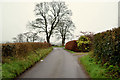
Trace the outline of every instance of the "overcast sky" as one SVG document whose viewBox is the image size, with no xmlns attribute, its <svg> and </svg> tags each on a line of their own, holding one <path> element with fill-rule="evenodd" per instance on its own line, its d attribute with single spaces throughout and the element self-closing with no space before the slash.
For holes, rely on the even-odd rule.
<svg viewBox="0 0 120 80">
<path fill-rule="evenodd" d="M 83 0 L 85 1 L 81 0 L 78 1 L 74 0 L 70 1 L 72 0 L 67 0 L 66 3 L 68 6 L 68 8 L 72 10 L 73 16 L 72 14 L 72 19 L 76 27 L 75 32 L 74 30 L 74 35 L 79 35 L 79 32 L 82 31 L 89 31 L 97 33 L 97 32 L 101 32 L 106 30 L 111 29 L 118 26 L 118 1 L 114 0 Z M 13 1 L 7 0 L 9 1 L 4 0 L 6 1 L 0 3 L 0 14 L 1 12 L 0 19 L 0 30 L 2 30 L 2 41 L 12 41 L 12 38 L 16 36 L 17 34 L 21 33 L 26 32 L 26 25 L 27 23 L 35 18 L 34 12 L 33 11 L 35 7 L 35 3 L 37 3 L 42 2 L 37 0 L 35 1 L 37 2 L 32 2 L 34 1 L 30 0 L 30 2 L 26 1 Z M 54 37 L 52 40 L 53 41 L 55 41 Z M 47 0 L 43 0 L 41 1 L 45 1 Z M 1 38 L 1 33 L 0 36 Z"/>
</svg>

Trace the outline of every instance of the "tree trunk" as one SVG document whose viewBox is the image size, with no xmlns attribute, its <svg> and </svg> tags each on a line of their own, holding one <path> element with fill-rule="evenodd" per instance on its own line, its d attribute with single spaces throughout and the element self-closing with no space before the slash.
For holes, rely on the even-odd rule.
<svg viewBox="0 0 120 80">
<path fill-rule="evenodd" d="M 65 39 L 63 37 L 62 41 L 62 45 L 63 47 L 65 43 Z"/>
<path fill-rule="evenodd" d="M 33 38 L 33 43 L 34 41 L 34 36 Z"/>
<path fill-rule="evenodd" d="M 50 37 L 46 37 L 47 43 L 50 43 Z"/>
<path fill-rule="evenodd" d="M 29 42 L 27 37 L 26 41 Z"/>
</svg>

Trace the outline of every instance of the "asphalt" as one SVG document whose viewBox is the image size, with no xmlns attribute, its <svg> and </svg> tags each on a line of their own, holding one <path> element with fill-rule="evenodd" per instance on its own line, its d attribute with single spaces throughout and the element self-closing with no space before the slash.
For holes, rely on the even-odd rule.
<svg viewBox="0 0 120 80">
<path fill-rule="evenodd" d="M 87 74 L 85 72 L 78 62 L 78 58 L 75 56 L 73 56 L 73 55 L 62 48 L 54 48 L 52 52 L 42 61 L 39 62 L 27 71 L 25 72 L 20 76 L 18 77 L 21 78 L 88 78 Z"/>
</svg>

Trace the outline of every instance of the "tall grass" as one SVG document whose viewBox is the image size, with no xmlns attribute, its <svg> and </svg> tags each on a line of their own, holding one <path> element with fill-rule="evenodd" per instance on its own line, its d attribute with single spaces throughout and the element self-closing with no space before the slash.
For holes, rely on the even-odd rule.
<svg viewBox="0 0 120 80">
<path fill-rule="evenodd" d="M 107 78 L 106 75 L 107 75 L 106 72 L 106 68 L 102 67 L 100 64 L 96 64 L 95 60 L 93 59 L 95 58 L 91 58 L 89 54 L 87 55 L 86 55 L 80 58 L 79 59 L 81 63 L 82 65 L 83 63 L 83 67 L 84 66 L 86 71 L 87 71 L 91 78 Z"/>
<path fill-rule="evenodd" d="M 10 78 L 14 78 L 19 75 L 27 69 L 33 65 L 38 61 L 43 58 L 49 53 L 52 51 L 52 47 L 48 47 L 50 48 L 42 49 L 35 50 L 35 52 L 33 51 L 28 54 L 28 55 L 21 58 L 19 58 L 11 57 L 9 63 L 8 62 L 3 64 L 2 67 L 2 75 L 3 79 Z"/>
</svg>

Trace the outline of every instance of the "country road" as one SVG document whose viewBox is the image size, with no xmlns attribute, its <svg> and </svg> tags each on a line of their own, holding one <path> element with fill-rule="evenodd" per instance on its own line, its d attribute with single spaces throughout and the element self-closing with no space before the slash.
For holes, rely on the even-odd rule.
<svg viewBox="0 0 120 80">
<path fill-rule="evenodd" d="M 81 66 L 79 65 L 78 60 L 76 56 L 74 56 L 68 52 L 66 51 L 62 48 L 54 48 L 52 52 L 41 62 L 41 61 L 39 62 L 30 69 L 24 73 L 20 76 L 18 77 L 21 78 L 88 78 L 88 77 L 85 73 Z"/>
</svg>

